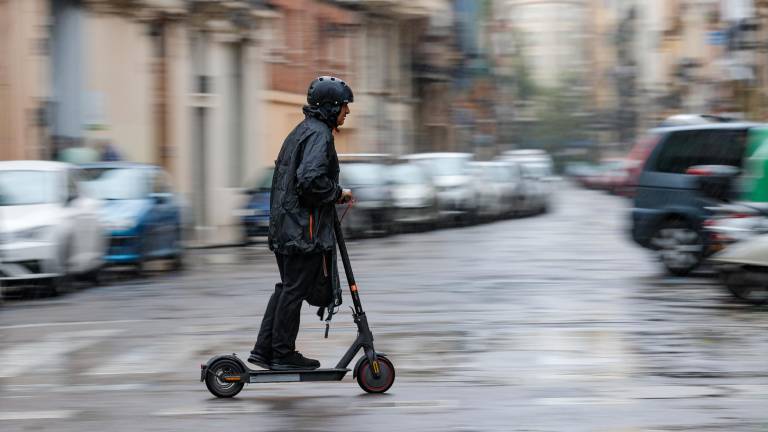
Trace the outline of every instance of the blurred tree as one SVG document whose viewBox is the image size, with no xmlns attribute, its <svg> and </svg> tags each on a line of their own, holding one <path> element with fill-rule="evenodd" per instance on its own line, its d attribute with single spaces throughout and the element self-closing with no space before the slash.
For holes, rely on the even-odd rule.
<svg viewBox="0 0 768 432">
<path fill-rule="evenodd" d="M 570 146 L 587 144 L 590 138 L 589 129 L 590 118 L 585 91 L 579 80 L 574 77 L 567 77 L 561 80 L 562 84 L 555 88 L 535 88 L 536 101 L 533 112 L 533 121 L 529 122 L 529 127 L 519 129 L 519 139 L 525 148 L 541 148 L 555 155 Z"/>
</svg>

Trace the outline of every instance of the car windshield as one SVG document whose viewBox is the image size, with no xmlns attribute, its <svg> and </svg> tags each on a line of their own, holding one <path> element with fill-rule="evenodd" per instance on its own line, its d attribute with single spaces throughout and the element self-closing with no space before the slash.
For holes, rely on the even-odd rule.
<svg viewBox="0 0 768 432">
<path fill-rule="evenodd" d="M 84 170 L 83 174 L 84 180 L 82 185 L 87 193 L 94 198 L 109 200 L 120 200 L 143 199 L 148 195 L 149 189 L 149 183 L 145 169 L 137 168 L 89 168 Z"/>
<path fill-rule="evenodd" d="M 0 173 L 0 205 L 10 206 L 21 205 L 28 205 L 52 203 L 57 202 L 61 197 L 60 192 L 57 186 L 57 173 L 53 171 L 19 170 L 2 170 Z"/>
<path fill-rule="evenodd" d="M 505 166 L 496 165 L 492 167 L 492 176 L 493 180 L 500 183 L 506 183 L 509 179 L 509 174 Z"/>
<path fill-rule="evenodd" d="M 467 159 L 462 157 L 444 157 L 442 158 L 435 158 L 430 161 L 430 166 L 434 176 L 459 176 L 466 175 Z"/>
<path fill-rule="evenodd" d="M 376 186 L 385 184 L 386 180 L 384 166 L 378 164 L 368 163 L 345 163 L 341 165 L 341 182 L 346 186 Z"/>
<path fill-rule="evenodd" d="M 390 177 L 394 183 L 403 185 L 416 184 L 423 184 L 427 183 L 427 178 L 423 169 L 416 165 L 408 163 L 403 164 L 399 164 L 392 167 L 390 173 Z"/>
<path fill-rule="evenodd" d="M 529 174 L 538 177 L 544 177 L 548 176 L 552 174 L 551 168 L 549 164 L 543 163 L 524 163 L 526 170 Z"/>
</svg>

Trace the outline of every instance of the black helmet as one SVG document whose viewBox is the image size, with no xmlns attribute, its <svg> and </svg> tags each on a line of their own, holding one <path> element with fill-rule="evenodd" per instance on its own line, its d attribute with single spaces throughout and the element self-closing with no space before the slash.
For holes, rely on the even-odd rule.
<svg viewBox="0 0 768 432">
<path fill-rule="evenodd" d="M 352 103 L 354 100 L 354 96 L 350 87 L 342 80 L 338 78 L 330 76 L 321 76 L 312 81 L 307 92 L 307 101 L 310 106 L 321 106 L 325 105 L 332 106 L 340 106 L 345 103 Z"/>
</svg>

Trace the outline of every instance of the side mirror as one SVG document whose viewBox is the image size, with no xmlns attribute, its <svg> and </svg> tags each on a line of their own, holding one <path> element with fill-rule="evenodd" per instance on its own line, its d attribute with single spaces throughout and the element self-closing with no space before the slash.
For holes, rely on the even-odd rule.
<svg viewBox="0 0 768 432">
<path fill-rule="evenodd" d="M 740 173 L 740 168 L 726 165 L 699 165 L 690 167 L 686 170 L 686 174 L 693 175 L 698 177 L 698 189 L 707 197 L 723 201 L 727 201 L 732 197 L 734 186 L 734 181 Z"/>
<path fill-rule="evenodd" d="M 149 196 L 155 203 L 160 204 L 164 204 L 170 201 L 172 194 L 168 193 L 151 193 Z"/>
</svg>

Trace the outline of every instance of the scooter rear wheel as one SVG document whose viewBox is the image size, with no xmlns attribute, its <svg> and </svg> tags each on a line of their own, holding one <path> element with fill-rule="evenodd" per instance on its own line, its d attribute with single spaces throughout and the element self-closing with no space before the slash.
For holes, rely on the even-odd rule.
<svg viewBox="0 0 768 432">
<path fill-rule="evenodd" d="M 220 398 L 231 398 L 238 394 L 244 386 L 243 381 L 226 381 L 223 377 L 243 374 L 244 371 L 241 365 L 236 361 L 229 359 L 221 359 L 210 366 L 207 372 L 205 379 L 206 386 L 213 395 Z"/>
<path fill-rule="evenodd" d="M 358 367 L 356 374 L 358 385 L 365 391 L 369 393 L 384 393 L 393 385 L 395 378 L 395 370 L 394 366 L 390 360 L 383 356 L 377 356 L 380 373 L 378 378 L 375 377 L 369 360 L 365 359 Z"/>
</svg>

